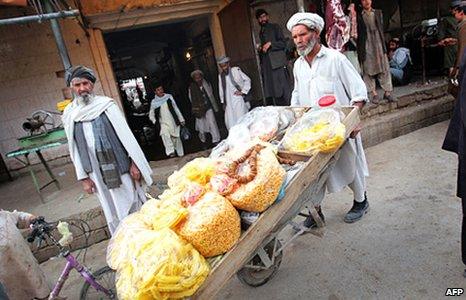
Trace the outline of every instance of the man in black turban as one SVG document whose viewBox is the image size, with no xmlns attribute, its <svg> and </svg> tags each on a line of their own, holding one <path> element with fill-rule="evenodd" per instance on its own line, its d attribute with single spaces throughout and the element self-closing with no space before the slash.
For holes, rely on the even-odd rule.
<svg viewBox="0 0 466 300">
<path fill-rule="evenodd" d="M 96 193 L 100 201 L 106 218 L 110 233 L 113 234 L 121 220 L 132 212 L 137 210 L 145 200 L 144 187 L 152 185 L 151 169 L 142 151 L 117 104 L 109 97 L 94 94 L 94 85 L 96 78 L 93 70 L 82 66 L 70 68 L 66 75 L 66 80 L 73 92 L 74 100 L 65 108 L 62 119 L 67 137 L 70 155 L 75 167 L 77 178 L 82 184 L 84 190 L 89 194 Z"/>
<path fill-rule="evenodd" d="M 87 79 L 93 83 L 93 85 L 96 81 L 96 79 L 95 74 L 93 70 L 84 66 L 79 65 L 71 68 L 66 72 L 66 80 L 67 86 L 70 86 L 72 80 L 76 78 L 83 78 Z"/>
</svg>

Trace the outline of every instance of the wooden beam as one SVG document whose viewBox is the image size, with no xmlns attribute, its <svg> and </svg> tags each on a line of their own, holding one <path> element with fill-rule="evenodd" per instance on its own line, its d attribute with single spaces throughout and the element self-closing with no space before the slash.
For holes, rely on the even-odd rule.
<svg viewBox="0 0 466 300">
<path fill-rule="evenodd" d="M 98 79 L 100 80 L 104 94 L 109 97 L 113 98 L 120 107 L 123 110 L 122 101 L 118 89 L 117 83 L 113 71 L 101 30 L 99 29 L 89 29 L 90 36 L 89 37 L 90 47 L 98 75 Z"/>
<path fill-rule="evenodd" d="M 224 44 L 220 21 L 218 16 L 216 12 L 212 13 L 209 17 L 209 27 L 213 46 L 216 58 L 217 57 L 221 57 L 219 56 L 225 55 L 225 46 Z"/>
</svg>

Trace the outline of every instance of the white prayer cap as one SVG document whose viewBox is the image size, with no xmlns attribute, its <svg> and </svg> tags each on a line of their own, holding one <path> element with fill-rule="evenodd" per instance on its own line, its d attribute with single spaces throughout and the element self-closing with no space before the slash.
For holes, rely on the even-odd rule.
<svg viewBox="0 0 466 300">
<path fill-rule="evenodd" d="M 204 76 L 203 72 L 201 70 L 197 69 L 193 71 L 192 71 L 190 75 L 192 79 L 193 78 L 195 78 L 193 77 L 197 74 L 201 74 L 199 75 Z"/>
<path fill-rule="evenodd" d="M 300 12 L 296 13 L 288 20 L 287 25 L 287 29 L 291 32 L 293 27 L 297 25 L 304 25 L 308 27 L 309 28 L 314 29 L 320 32 L 321 32 L 324 26 L 324 22 L 323 18 L 319 16 L 320 15 L 313 13 Z"/>
<path fill-rule="evenodd" d="M 223 64 L 229 62 L 230 60 L 230 58 L 224 55 L 222 56 L 217 59 L 217 63 L 219 64 Z"/>
</svg>

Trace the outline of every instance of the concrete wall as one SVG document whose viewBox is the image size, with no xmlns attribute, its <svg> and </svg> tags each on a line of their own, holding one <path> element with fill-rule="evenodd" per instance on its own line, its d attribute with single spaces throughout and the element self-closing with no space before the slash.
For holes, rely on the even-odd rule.
<svg viewBox="0 0 466 300">
<path fill-rule="evenodd" d="M 63 78 L 58 78 L 55 72 L 63 70 L 63 66 L 54 39 L 49 22 L 43 22 L 42 24 L 34 23 L 23 25 L 16 25 L 0 26 L 0 152 L 5 158 L 5 154 L 18 148 L 17 138 L 24 136 L 26 132 L 22 129 L 22 124 L 34 111 L 42 109 L 56 111 L 56 103 L 63 100 L 62 89 L 65 85 Z M 75 20 L 60 20 L 62 31 L 70 56 L 72 64 L 82 64 L 95 68 L 88 41 L 84 32 Z M 32 13 L 21 8 L 2 8 L 0 10 L 0 19 Z M 44 151 L 44 158 L 49 159 L 67 155 L 67 145 L 63 146 Z M 5 159 L 9 169 L 15 169 L 21 167 L 20 163 L 13 159 Z M 102 93 L 101 85 L 97 81 L 96 88 L 96 93 Z M 36 160 L 35 155 L 31 155 L 32 160 Z"/>
</svg>

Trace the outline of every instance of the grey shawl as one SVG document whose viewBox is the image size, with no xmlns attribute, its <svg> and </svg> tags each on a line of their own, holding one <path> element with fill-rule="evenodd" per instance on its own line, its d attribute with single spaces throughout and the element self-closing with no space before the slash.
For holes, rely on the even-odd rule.
<svg viewBox="0 0 466 300">
<path fill-rule="evenodd" d="M 92 121 L 91 120 L 94 135 L 96 155 L 104 182 L 109 189 L 116 188 L 121 185 L 121 175 L 129 172 L 130 160 L 126 151 L 117 136 L 113 127 L 105 113 L 101 115 Z M 84 134 L 82 122 L 75 122 L 74 139 L 75 139 L 79 155 L 81 159 L 82 165 L 86 173 L 90 173 L 93 171 Z"/>
</svg>

